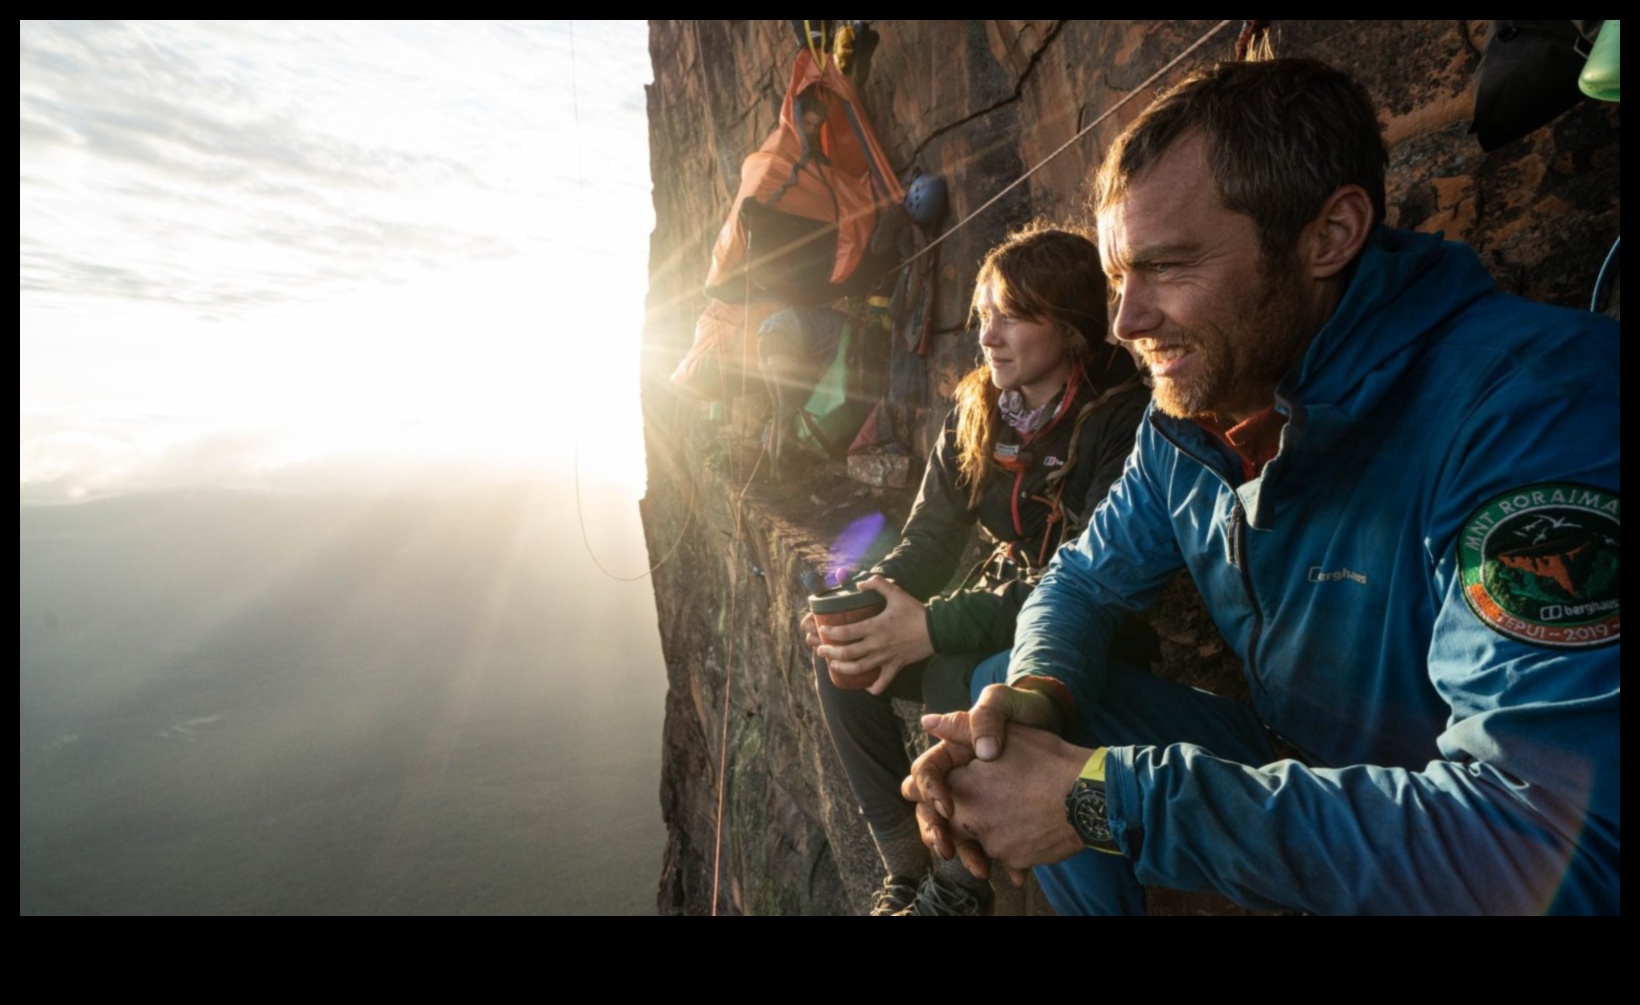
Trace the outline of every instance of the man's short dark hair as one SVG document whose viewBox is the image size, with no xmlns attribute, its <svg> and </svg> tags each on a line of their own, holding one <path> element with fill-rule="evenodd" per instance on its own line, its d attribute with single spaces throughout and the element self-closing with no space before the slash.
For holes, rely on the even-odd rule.
<svg viewBox="0 0 1640 1005">
<path fill-rule="evenodd" d="M 1326 199 L 1342 185 L 1358 184 L 1371 196 L 1377 222 L 1385 220 L 1385 169 L 1387 154 L 1371 100 L 1364 88 L 1349 76 L 1317 60 L 1280 59 L 1260 62 L 1228 62 L 1197 71 L 1157 99 L 1115 142 L 1097 173 L 1094 209 L 1101 212 L 1124 197 L 1128 184 L 1157 162 L 1175 142 L 1199 131 L 1208 140 L 1210 164 L 1223 206 L 1254 219 L 1265 256 L 1273 261 L 1289 257 L 1303 227 L 1316 217 Z"/>
</svg>

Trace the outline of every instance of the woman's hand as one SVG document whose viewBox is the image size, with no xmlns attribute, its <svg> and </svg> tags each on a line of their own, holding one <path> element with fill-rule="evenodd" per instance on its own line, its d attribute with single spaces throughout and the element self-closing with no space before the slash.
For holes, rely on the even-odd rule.
<svg viewBox="0 0 1640 1005">
<path fill-rule="evenodd" d="M 804 642 L 812 651 L 817 650 L 823 642 L 819 635 L 814 613 L 810 612 L 805 614 L 800 623 L 800 630 L 803 636 Z"/>
<path fill-rule="evenodd" d="M 891 581 L 879 576 L 874 576 L 857 585 L 859 589 L 876 591 L 885 597 L 888 604 L 882 613 L 852 625 L 824 628 L 822 637 L 810 618 L 803 622 L 806 643 L 812 634 L 821 642 L 815 650 L 838 673 L 859 673 L 878 668 L 880 676 L 868 690 L 873 695 L 882 695 L 902 668 L 931 656 L 934 652 L 927 628 L 926 607 Z"/>
</svg>

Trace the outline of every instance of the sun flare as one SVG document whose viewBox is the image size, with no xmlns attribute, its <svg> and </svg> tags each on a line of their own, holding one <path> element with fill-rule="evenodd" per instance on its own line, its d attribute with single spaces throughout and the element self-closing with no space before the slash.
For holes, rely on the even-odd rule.
<svg viewBox="0 0 1640 1005">
<path fill-rule="evenodd" d="M 27 22 L 22 29 L 20 481 L 66 499 L 136 488 L 271 483 L 323 469 L 465 465 L 570 479 L 578 445 L 580 477 L 640 491 L 644 481 L 638 370 L 650 211 L 642 23 L 452 24 L 435 38 L 416 25 L 371 28 L 323 23 Z M 358 73 L 314 74 L 309 67 L 352 65 Z M 97 75 L 78 64 L 95 55 Z"/>
</svg>

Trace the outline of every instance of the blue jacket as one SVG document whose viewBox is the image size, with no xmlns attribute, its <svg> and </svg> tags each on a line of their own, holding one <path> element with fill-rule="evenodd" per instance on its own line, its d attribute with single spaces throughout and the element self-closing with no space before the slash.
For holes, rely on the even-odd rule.
<svg viewBox="0 0 1640 1005">
<path fill-rule="evenodd" d="M 1231 763 L 1193 745 L 1113 748 L 1106 766 L 1110 821 L 1142 883 L 1217 891 L 1250 906 L 1295 908 L 1321 913 L 1620 913 L 1619 327 L 1610 320 L 1499 295 L 1473 252 L 1430 236 L 1378 229 L 1341 304 L 1277 394 L 1288 421 L 1278 456 L 1250 483 L 1203 429 L 1150 411 L 1124 473 L 1081 540 L 1063 547 L 1020 614 L 1009 679 L 1041 674 L 1065 681 L 1079 706 L 1098 702 L 1105 673 L 1097 660 L 1120 613 L 1147 606 L 1179 568 L 1189 569 L 1221 633 L 1245 662 L 1258 715 L 1306 757 L 1262 766 Z"/>
</svg>

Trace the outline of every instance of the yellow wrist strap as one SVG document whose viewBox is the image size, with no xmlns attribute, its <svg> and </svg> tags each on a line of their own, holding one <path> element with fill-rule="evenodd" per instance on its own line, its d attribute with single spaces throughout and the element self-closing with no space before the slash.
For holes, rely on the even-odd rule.
<svg viewBox="0 0 1640 1005">
<path fill-rule="evenodd" d="M 1105 779 L 1105 763 L 1108 753 L 1108 748 L 1100 747 L 1095 750 L 1083 767 L 1079 775 L 1079 779 L 1086 779 L 1103 783 Z"/>
</svg>

